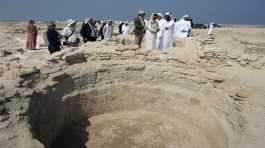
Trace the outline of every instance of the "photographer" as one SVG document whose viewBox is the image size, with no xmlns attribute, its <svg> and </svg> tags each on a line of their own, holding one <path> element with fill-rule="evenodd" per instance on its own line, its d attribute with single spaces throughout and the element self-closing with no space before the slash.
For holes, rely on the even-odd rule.
<svg viewBox="0 0 265 148">
<path fill-rule="evenodd" d="M 79 45 L 80 41 L 80 39 L 78 33 L 76 29 L 76 25 L 77 21 L 71 20 L 69 20 L 68 23 L 67 27 L 65 27 L 61 34 L 62 34 L 65 39 L 65 42 L 64 40 L 63 45 L 69 46 L 73 46 L 75 47 Z"/>
</svg>

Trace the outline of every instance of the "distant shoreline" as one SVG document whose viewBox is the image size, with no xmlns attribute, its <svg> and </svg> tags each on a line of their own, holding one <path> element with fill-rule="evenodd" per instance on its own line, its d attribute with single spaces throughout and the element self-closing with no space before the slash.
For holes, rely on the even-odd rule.
<svg viewBox="0 0 265 148">
<path fill-rule="evenodd" d="M 227 27 L 238 28 L 265 28 L 265 25 L 252 25 L 238 24 L 219 24 L 223 27 Z"/>
<path fill-rule="evenodd" d="M 258 25 L 252 24 L 218 24 L 223 27 L 239 28 L 265 28 L 265 24 L 256 24 Z M 21 23 L 25 23 L 28 21 L 19 20 L 15 21 L 17 20 L 0 20 L 0 23 L 16 23 L 16 22 Z M 46 23 L 50 21 L 44 20 L 40 21 L 38 20 L 35 22 Z M 61 22 L 65 22 L 68 20 L 54 20 L 57 21 Z M 209 24 L 205 24 L 203 25 L 207 25 Z M 81 22 L 83 21 L 78 20 Z M 117 21 L 119 21 L 118 19 Z"/>
</svg>

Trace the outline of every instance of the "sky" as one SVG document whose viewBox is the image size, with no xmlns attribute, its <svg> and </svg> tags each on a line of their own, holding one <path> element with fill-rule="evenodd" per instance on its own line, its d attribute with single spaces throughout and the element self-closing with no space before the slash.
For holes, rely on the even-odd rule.
<svg viewBox="0 0 265 148">
<path fill-rule="evenodd" d="M 146 11 L 148 15 L 154 12 L 160 12 L 164 13 L 170 11 L 175 17 L 179 18 L 186 14 L 192 15 L 195 23 L 208 23 L 211 21 L 221 24 L 244 24 L 265 25 L 265 0 L 1 0 L 0 11 L 0 20 L 27 20 L 31 19 L 38 20 L 62 20 L 71 19 L 82 20 L 88 17 L 94 17 L 102 20 L 110 18 L 117 20 L 130 20 L 135 17 L 138 9 L 142 9 Z"/>
</svg>

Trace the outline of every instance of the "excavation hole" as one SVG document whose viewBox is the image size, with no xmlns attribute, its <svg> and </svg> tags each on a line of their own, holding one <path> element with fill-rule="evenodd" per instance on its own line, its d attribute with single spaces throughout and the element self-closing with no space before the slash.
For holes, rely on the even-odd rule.
<svg viewBox="0 0 265 148">
<path fill-rule="evenodd" d="M 37 139 L 47 148 L 100 148 L 104 147 L 113 148 L 135 148 L 176 148 L 194 147 L 213 148 L 223 148 L 228 147 L 228 140 L 220 124 L 204 105 L 199 99 L 195 102 L 201 102 L 194 105 L 193 100 L 188 99 L 184 95 L 173 90 L 162 89 L 162 87 L 142 86 L 123 84 L 116 85 L 99 86 L 81 91 L 77 91 L 73 89 L 70 93 L 64 95 L 64 91 L 57 88 L 51 89 L 46 94 L 35 94 L 33 101 L 30 108 L 30 121 L 32 135 Z"/>
</svg>

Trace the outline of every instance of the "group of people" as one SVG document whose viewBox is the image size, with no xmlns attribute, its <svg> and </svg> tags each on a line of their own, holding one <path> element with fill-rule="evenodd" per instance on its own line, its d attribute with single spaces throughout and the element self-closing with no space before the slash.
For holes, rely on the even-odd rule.
<svg viewBox="0 0 265 148">
<path fill-rule="evenodd" d="M 100 40 L 109 39 L 112 37 L 114 27 L 113 26 L 113 21 L 111 20 L 102 23 L 92 18 L 87 18 L 89 19 L 85 19 L 79 32 L 78 31 L 76 25 L 77 27 L 77 21 L 73 20 L 68 20 L 68 24 L 63 30 L 60 34 L 56 31 L 56 26 L 54 22 L 51 22 L 48 28 L 47 34 L 47 38 L 49 43 L 48 48 L 50 53 L 53 53 L 60 50 L 61 44 L 60 40 L 64 40 L 62 42 L 64 46 L 73 46 L 75 47 L 79 45 L 81 41 L 80 38 L 82 37 L 84 43 L 97 41 L 98 37 L 102 39 Z"/>
<path fill-rule="evenodd" d="M 135 36 L 135 42 L 141 49 L 143 44 L 145 50 L 159 50 L 164 53 L 169 48 L 173 47 L 177 38 L 185 38 L 191 36 L 192 26 L 192 20 L 190 16 L 186 15 L 182 17 L 179 21 L 175 18 L 173 18 L 172 14 L 168 12 L 164 14 L 158 13 L 151 14 L 151 19 L 145 20 L 145 12 L 139 9 L 137 17 L 133 20 L 134 28 L 133 32 Z M 80 30 L 77 30 L 77 21 L 73 20 L 68 20 L 67 26 L 63 30 L 60 34 L 56 29 L 56 25 L 54 22 L 50 22 L 46 33 L 48 42 L 48 49 L 51 54 L 55 52 L 60 51 L 62 46 L 79 46 L 82 38 L 84 43 L 97 41 L 98 39 L 105 40 L 111 39 L 113 34 L 114 29 L 114 25 L 111 19 L 105 22 L 100 22 L 93 18 L 85 19 Z M 34 20 L 30 20 L 27 29 L 27 49 L 36 49 L 37 38 L 38 34 L 38 29 L 35 24 Z M 119 33 L 124 36 L 128 36 L 131 32 L 130 26 L 128 22 L 122 22 L 119 26 Z M 212 35 L 214 27 L 214 23 L 209 24 L 209 30 L 208 34 Z"/>
<path fill-rule="evenodd" d="M 141 10 L 138 11 L 138 16 L 134 19 L 135 31 L 134 29 L 135 37 L 135 41 L 137 45 L 141 48 L 143 43 L 144 45 L 144 49 L 147 50 L 153 50 L 157 49 L 163 52 L 167 49 L 172 47 L 175 43 L 176 38 L 183 38 L 191 36 L 192 23 L 190 17 L 191 16 L 186 15 L 182 17 L 179 21 L 178 20 L 173 18 L 172 14 L 168 12 L 163 16 L 163 14 L 159 13 L 155 13 L 151 16 L 150 20 L 146 21 L 144 18 L 145 16 L 145 12 Z"/>
<path fill-rule="evenodd" d="M 60 34 L 56 28 L 56 24 L 52 21 L 48 24 L 48 28 L 46 33 L 48 44 L 48 49 L 51 54 L 55 52 L 60 51 L 62 46 L 79 46 L 82 37 L 84 43 L 88 42 L 88 41 L 92 42 L 96 41 L 99 37 L 102 40 L 106 39 L 106 40 L 111 38 L 114 30 L 113 22 L 111 19 L 106 22 L 102 22 L 96 20 L 92 18 L 87 18 L 83 23 L 80 31 L 77 30 L 77 21 L 73 20 L 68 20 L 67 25 Z M 35 50 L 36 48 L 37 43 L 38 29 L 33 20 L 30 20 L 28 25 L 26 29 L 27 35 L 26 49 Z M 124 33 L 127 32 L 124 28 L 123 30 Z"/>
</svg>

